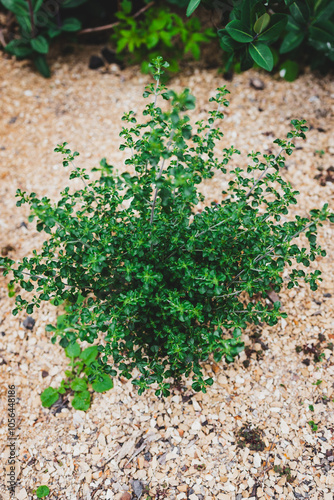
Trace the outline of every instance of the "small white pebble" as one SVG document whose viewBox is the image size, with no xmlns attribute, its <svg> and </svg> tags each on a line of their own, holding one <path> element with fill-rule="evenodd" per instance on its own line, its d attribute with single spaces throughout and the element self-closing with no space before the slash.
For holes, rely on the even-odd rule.
<svg viewBox="0 0 334 500">
<path fill-rule="evenodd" d="M 281 425 L 280 423 L 281 430 L 283 434 L 289 434 L 290 429 L 289 428 L 289 427 L 284 420 L 281 420 Z"/>
<path fill-rule="evenodd" d="M 255 468 L 259 468 L 261 465 L 261 458 L 259 454 L 260 453 L 256 453 L 254 454 L 253 463 Z"/>
<path fill-rule="evenodd" d="M 195 420 L 192 425 L 192 427 L 191 425 L 192 430 L 201 430 L 202 426 L 199 420 Z"/>
</svg>

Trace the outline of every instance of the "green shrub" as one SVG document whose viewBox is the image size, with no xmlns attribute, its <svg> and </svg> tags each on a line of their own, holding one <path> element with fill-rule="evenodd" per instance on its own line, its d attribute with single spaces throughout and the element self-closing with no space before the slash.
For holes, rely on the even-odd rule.
<svg viewBox="0 0 334 500">
<path fill-rule="evenodd" d="M 152 99 L 144 110 L 145 123 L 138 123 L 134 111 L 123 114 L 125 125 L 120 134 L 124 141 L 120 149 L 131 152 L 125 164 L 134 172 L 120 174 L 104 159 L 96 170 L 101 173 L 98 181 L 90 181 L 86 170 L 74 164 L 78 155 L 63 144 L 54 149 L 63 155 L 63 167 L 72 167 L 69 179 L 80 178 L 84 187 L 72 193 L 68 187 L 62 192 L 60 201 L 54 204 L 46 197 L 39 199 L 36 194 L 17 191 L 18 205 L 29 203 L 32 214 L 28 220 L 37 219 L 37 229 L 49 235 L 41 250 L 17 264 L 8 258 L 0 259 L 6 273 L 13 272 L 12 284 L 19 284 L 22 289 L 33 293 L 30 302 L 18 294 L 14 314 L 25 308 L 29 314 L 45 300 L 57 305 L 67 301 L 66 313 L 57 325 L 48 325 L 47 330 L 53 332 L 52 342 L 60 341 L 60 345 L 68 350 L 76 347 L 76 341 L 95 343 L 100 354 L 96 362 L 96 374 L 121 375 L 132 381 L 140 394 L 153 383 L 157 384 L 156 394 L 169 395 L 170 376 L 179 382 L 182 375 L 193 378 L 193 390 L 205 392 L 213 378 L 204 379 L 201 363 L 211 355 L 217 363 L 224 357 L 230 363 L 243 348 L 240 332 L 249 324 L 267 323 L 274 326 L 280 317 L 286 317 L 277 301 L 272 308 L 264 299 L 271 287 L 278 293 L 285 282 L 282 274 L 287 263 L 291 267 L 286 277 L 288 288 L 294 288 L 302 279 L 315 291 L 321 274 L 318 270 L 308 273 L 304 271 L 317 256 L 327 254 L 317 243 L 317 227 L 327 219 L 334 221 L 327 204 L 310 212 L 309 217 L 296 216 L 291 222 L 285 220 L 290 204 L 296 204 L 298 192 L 279 175 L 287 156 L 293 152 L 295 138 L 305 138 L 305 121 L 294 120 L 286 139 L 276 139 L 277 155 L 250 152 L 248 166 L 236 166 L 230 172 L 232 177 L 219 203 L 207 206 L 200 214 L 196 208 L 205 198 L 198 188 L 202 180 L 211 179 L 216 171 L 226 173 L 229 159 L 240 152 L 232 146 L 223 150 L 221 159 L 214 155 L 214 146 L 224 136 L 214 123 L 222 118 L 228 92 L 223 86 L 211 100 L 217 109 L 210 111 L 208 121 L 198 120 L 193 130 L 186 111 L 195 108 L 195 99 L 186 88 L 179 95 L 161 84 L 160 79 L 166 64 L 158 57 L 153 63 L 155 83 L 146 87 L 144 96 Z M 304 231 L 310 247 L 299 247 L 293 240 Z M 170 107 L 164 112 L 159 106 L 159 99 L 170 101 Z"/>
<path fill-rule="evenodd" d="M 236 62 L 242 71 L 251 68 L 254 64 L 270 72 L 278 63 L 282 76 L 290 81 L 297 77 L 299 70 L 299 63 L 310 64 L 312 68 L 328 71 L 334 60 L 334 2 L 330 0 L 317 1 L 313 0 L 282 0 L 271 2 L 252 0 L 236 0 L 228 1 L 206 0 L 190 0 L 187 9 L 187 15 L 192 14 L 200 4 L 221 14 L 221 24 L 225 27 L 218 30 L 221 47 L 226 54 L 225 58 L 225 70 L 230 69 Z"/>
</svg>

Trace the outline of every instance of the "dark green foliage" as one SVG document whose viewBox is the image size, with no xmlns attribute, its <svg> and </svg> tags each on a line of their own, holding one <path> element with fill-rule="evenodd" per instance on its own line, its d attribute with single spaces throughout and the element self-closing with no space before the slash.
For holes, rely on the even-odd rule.
<svg viewBox="0 0 334 500">
<path fill-rule="evenodd" d="M 72 167 L 70 179 L 81 178 L 83 189 L 72 192 L 67 188 L 62 192 L 60 201 L 54 204 L 46 197 L 39 199 L 36 193 L 17 191 L 18 205 L 29 203 L 31 211 L 30 221 L 36 219 L 37 229 L 50 235 L 41 250 L 17 264 L 6 257 L 0 260 L 6 274 L 14 273 L 10 285 L 19 284 L 22 289 L 33 293 L 29 301 L 21 295 L 17 296 L 14 314 L 25 308 L 29 314 L 45 300 L 57 305 L 67 300 L 66 312 L 58 318 L 57 325 L 49 325 L 47 329 L 73 359 L 79 351 L 76 342 L 96 343 L 99 355 L 89 367 L 88 381 L 105 383 L 104 374 L 132 379 L 140 394 L 151 384 L 156 384 L 156 394 L 169 395 L 170 376 L 179 382 L 182 375 L 193 377 L 193 390 L 205 392 L 214 379 L 204 377 L 201 365 L 211 354 L 217 363 L 224 357 L 230 363 L 243 348 L 241 332 L 249 324 L 267 323 L 274 326 L 280 317 L 286 317 L 278 302 L 269 306 L 264 299 L 270 288 L 279 293 L 285 281 L 289 289 L 303 280 L 315 291 L 321 274 L 318 270 L 308 273 L 304 270 L 317 256 L 326 254 L 317 243 L 317 227 L 329 218 L 334 223 L 334 214 L 330 214 L 327 204 L 310 212 L 309 217 L 296 216 L 288 222 L 285 218 L 298 193 L 279 173 L 285 165 L 285 155 L 292 155 L 295 139 L 304 138 L 307 128 L 304 121 L 293 120 L 287 139 L 276 139 L 277 155 L 250 152 L 247 167 L 236 166 L 229 171 L 231 180 L 219 203 L 214 203 L 198 213 L 197 205 L 206 199 L 198 187 L 203 179 L 211 179 L 216 171 L 226 173 L 229 159 L 240 152 L 232 146 L 224 149 L 219 160 L 214 153 L 215 144 L 224 136 L 215 121 L 224 117 L 223 110 L 228 104 L 225 87 L 219 88 L 215 97 L 209 99 L 217 108 L 209 112 L 208 121 L 199 120 L 193 130 L 186 111 L 195 108 L 195 99 L 186 88 L 179 95 L 161 84 L 160 79 L 166 64 L 158 57 L 153 64 L 155 82 L 145 88 L 144 96 L 152 99 L 144 110 L 145 123 L 138 122 L 134 112 L 125 113 L 121 150 L 130 151 L 125 163 L 132 173 L 119 174 L 104 158 L 99 165 L 99 181 L 90 181 L 86 170 L 76 165 L 78 152 L 72 153 L 66 143 L 57 146 L 56 151 L 62 154 L 64 167 Z M 308 248 L 300 246 L 293 240 L 304 231 L 309 242 Z M 164 111 L 158 106 L 160 98 L 169 101 L 170 107 Z M 286 265 L 291 266 L 282 277 Z"/>
<path fill-rule="evenodd" d="M 285 466 L 275 465 L 274 467 L 274 471 L 282 477 L 282 476 L 286 476 L 286 481 L 291 484 L 292 483 L 293 483 L 296 478 L 296 476 L 294 476 L 293 477 L 292 472 L 289 466 Z"/>
<path fill-rule="evenodd" d="M 313 362 L 317 363 L 325 359 L 325 354 L 326 353 L 322 352 L 323 348 L 330 348 L 328 343 L 326 347 L 321 344 L 327 339 L 323 334 L 319 334 L 317 343 L 312 342 L 308 344 L 304 344 L 303 346 L 298 345 L 295 349 L 297 353 L 303 352 L 304 355 L 309 356 L 313 356 Z M 310 363 L 310 358 L 305 358 L 302 363 L 309 365 Z"/>
<path fill-rule="evenodd" d="M 46 77 L 51 76 L 46 57 L 53 39 L 65 35 L 70 38 L 84 27 L 91 27 L 92 21 L 109 25 L 111 20 L 117 20 L 113 25 L 112 40 L 115 44 L 118 52 L 131 63 L 140 63 L 144 72 L 148 70 L 147 60 L 160 54 L 167 55 L 170 60 L 170 71 L 178 71 L 180 62 L 186 54 L 191 54 L 195 59 L 199 58 L 202 44 L 210 41 L 215 35 L 213 28 L 202 29 L 200 19 L 194 16 L 186 22 L 177 12 L 171 12 L 166 2 L 157 0 L 153 6 L 148 0 L 136 2 L 132 0 L 111 3 L 106 0 L 66 0 L 51 8 L 46 0 L 0 0 L 0 6 L 14 14 L 19 27 L 19 38 L 11 32 L 5 50 L 19 58 L 31 58 L 39 72 Z M 270 72 L 275 67 L 288 82 L 294 80 L 298 75 L 301 64 L 310 64 L 312 68 L 326 72 L 334 63 L 334 2 L 330 0 L 295 0 L 280 0 L 273 2 L 262 0 L 179 0 L 168 0 L 172 8 L 183 8 L 189 17 L 201 5 L 213 11 L 212 16 L 222 50 L 225 69 L 246 70 L 256 65 Z"/>
<path fill-rule="evenodd" d="M 254 451 L 263 451 L 265 448 L 265 444 L 262 438 L 263 436 L 263 431 L 257 427 L 254 427 L 249 424 L 245 424 L 238 432 L 238 436 L 239 438 L 238 442 L 238 446 L 242 448 L 246 447 Z"/>
<path fill-rule="evenodd" d="M 280 73 L 290 82 L 298 76 L 300 62 L 311 65 L 312 69 L 318 68 L 325 72 L 334 63 L 334 2 L 330 0 L 317 1 L 313 0 L 281 0 L 273 2 L 267 2 L 263 0 L 241 0 L 223 1 L 218 3 L 214 0 L 189 0 L 187 11 L 188 16 L 201 4 L 214 11 L 221 16 L 222 29 L 218 30 L 221 47 L 226 54 L 225 59 L 225 69 L 227 70 L 238 61 L 242 70 L 248 69 L 255 64 L 270 72 L 276 64 L 280 61 Z"/>
<path fill-rule="evenodd" d="M 45 77 L 50 77 L 50 72 L 49 67 L 45 57 L 48 52 L 51 41 L 56 37 L 62 34 L 76 32 L 81 29 L 81 21 L 75 17 L 70 17 L 67 13 L 71 8 L 87 1 L 88 0 L 81 0 L 77 2 L 74 0 L 67 0 L 51 5 L 43 0 L 0 0 L 0 5 L 15 15 L 19 28 L 20 38 L 12 38 L 6 46 L 6 51 L 20 58 L 31 57 L 38 71 Z"/>
</svg>

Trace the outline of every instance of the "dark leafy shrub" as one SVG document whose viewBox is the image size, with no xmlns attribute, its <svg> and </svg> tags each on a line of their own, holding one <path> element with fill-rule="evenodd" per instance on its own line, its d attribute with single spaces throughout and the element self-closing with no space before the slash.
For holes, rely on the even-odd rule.
<svg viewBox="0 0 334 500">
<path fill-rule="evenodd" d="M 46 77 L 50 77 L 50 70 L 45 57 L 49 50 L 50 41 L 61 34 L 75 32 L 81 29 L 81 21 L 76 17 L 69 17 L 66 13 L 69 9 L 80 6 L 88 0 L 67 0 L 56 2 L 50 2 L 42 0 L 0 0 L 0 4 L 14 14 L 19 27 L 19 37 L 15 36 L 12 32 L 8 33 L 10 40 L 5 47 L 6 51 L 14 55 L 19 58 L 31 57 L 36 67 L 41 74 Z"/>
<path fill-rule="evenodd" d="M 221 23 L 224 27 L 218 31 L 221 47 L 226 54 L 225 61 L 225 69 L 228 70 L 236 61 L 243 71 L 255 65 L 270 71 L 278 64 L 282 75 L 289 81 L 297 77 L 299 70 L 299 63 L 310 64 L 312 68 L 327 71 L 334 61 L 334 2 L 330 0 L 317 1 L 313 0 L 282 0 L 271 2 L 252 0 L 233 0 L 229 1 L 209 0 L 190 0 L 187 9 L 187 15 L 192 14 L 200 4 L 214 11 L 220 15 Z"/>
<path fill-rule="evenodd" d="M 162 69 L 169 66 L 158 57 L 153 64 L 155 82 L 145 88 L 144 96 L 153 98 L 143 111 L 145 122 L 139 124 L 133 111 L 123 114 L 125 125 L 120 134 L 124 141 L 120 148 L 130 153 L 125 163 L 133 172 L 119 175 L 104 158 L 99 166 L 100 180 L 90 181 L 85 169 L 75 165 L 79 153 L 71 151 L 65 142 L 54 149 L 63 155 L 63 167 L 72 167 L 69 179 L 80 178 L 84 188 L 73 192 L 67 187 L 61 194 L 61 200 L 54 204 L 46 197 L 39 199 L 36 193 L 17 192 L 18 206 L 27 202 L 31 208 L 30 222 L 36 217 L 38 230 L 49 235 L 41 250 L 17 263 L 5 256 L 0 261 L 6 274 L 14 273 L 10 285 L 19 284 L 22 289 L 33 294 L 29 301 L 21 295 L 17 296 L 14 314 L 25 308 L 29 315 L 45 300 L 57 305 L 65 300 L 68 305 L 60 325 L 48 325 L 47 330 L 53 333 L 52 343 L 59 341 L 61 346 L 68 349 L 78 341 L 95 343 L 100 354 L 95 367 L 100 374 L 121 375 L 132 380 L 140 395 L 150 384 L 156 384 L 156 394 L 169 395 L 170 376 L 179 382 L 182 375 L 193 378 L 193 390 L 205 392 L 214 379 L 204 379 L 201 363 L 211 355 L 217 363 L 224 357 L 230 363 L 243 348 L 240 332 L 249 324 L 267 323 L 274 326 L 280 317 L 286 317 L 277 300 L 272 307 L 264 300 L 271 289 L 279 293 L 285 280 L 288 288 L 294 288 L 302 279 L 316 291 L 321 271 L 304 272 L 317 255 L 327 255 L 317 243 L 317 227 L 327 219 L 334 221 L 327 204 L 310 212 L 309 217 L 295 216 L 294 220 L 285 220 L 289 205 L 297 203 L 298 192 L 279 174 L 285 164 L 285 155 L 292 154 L 296 138 L 305 138 L 305 121 L 294 120 L 286 139 L 276 139 L 277 155 L 250 152 L 247 167 L 236 166 L 229 171 L 230 181 L 219 202 L 206 207 L 200 214 L 196 208 L 205 198 L 198 187 L 203 179 L 211 179 L 216 171 L 226 173 L 231 156 L 240 153 L 233 146 L 224 149 L 219 159 L 214 153 L 215 145 L 223 136 L 215 121 L 222 119 L 228 91 L 223 86 L 211 100 L 217 108 L 209 112 L 208 121 L 200 120 L 193 129 L 186 111 L 195 108 L 195 99 L 186 88 L 179 95 L 161 84 Z M 309 242 L 309 248 L 299 246 L 293 239 L 304 232 Z M 166 111 L 158 106 L 160 98 L 171 103 Z M 287 263 L 291 268 L 282 276 Z"/>
</svg>

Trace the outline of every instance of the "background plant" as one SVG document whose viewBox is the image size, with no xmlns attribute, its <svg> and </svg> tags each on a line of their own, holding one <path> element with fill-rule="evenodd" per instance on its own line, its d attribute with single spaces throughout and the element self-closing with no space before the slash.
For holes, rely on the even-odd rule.
<svg viewBox="0 0 334 500">
<path fill-rule="evenodd" d="M 298 192 L 279 175 L 285 164 L 285 155 L 292 154 L 296 138 L 305 138 L 305 121 L 294 120 L 286 139 L 276 139 L 277 155 L 250 152 L 247 167 L 236 166 L 229 171 L 230 182 L 219 203 L 208 206 L 199 214 L 197 206 L 206 199 L 199 189 L 202 179 L 211 179 L 217 170 L 227 174 L 227 166 L 232 156 L 240 152 L 233 147 L 223 149 L 221 158 L 215 157 L 214 148 L 223 135 L 215 120 L 222 119 L 228 91 L 222 86 L 210 100 L 217 108 L 209 112 L 208 121 L 200 120 L 192 127 L 186 111 L 195 108 L 195 99 L 187 88 L 178 94 L 162 85 L 160 79 L 166 64 L 158 57 L 153 63 L 155 83 L 146 87 L 144 96 L 152 101 L 144 108 L 144 123 L 139 123 L 133 111 L 123 114 L 125 125 L 120 134 L 123 139 L 122 149 L 130 152 L 125 163 L 133 172 L 119 174 L 104 158 L 99 166 L 100 180 L 90 181 L 86 170 L 76 165 L 79 153 L 70 151 L 66 143 L 57 146 L 56 151 L 62 154 L 64 168 L 71 167 L 70 179 L 79 178 L 83 183 L 83 189 L 72 192 L 67 188 L 62 192 L 60 201 L 54 204 L 46 197 L 39 199 L 36 194 L 17 191 L 18 205 L 29 203 L 31 210 L 30 222 L 36 217 L 38 230 L 49 235 L 41 250 L 17 263 L 6 257 L 1 259 L 5 274 L 14 273 L 10 285 L 17 284 L 28 293 L 33 292 L 29 301 L 20 294 L 16 298 L 15 314 L 25 308 L 29 315 L 45 300 L 57 305 L 66 300 L 68 305 L 62 326 L 48 325 L 47 330 L 53 333 L 52 342 L 59 340 L 62 347 L 68 349 L 83 341 L 96 345 L 99 353 L 94 368 L 97 380 L 102 381 L 105 375 L 121 375 L 131 380 L 140 394 L 152 384 L 156 384 L 156 394 L 169 395 L 170 377 L 179 383 L 182 376 L 192 377 L 194 391 L 205 391 L 214 379 L 204 377 L 201 365 L 211 354 L 217 363 L 224 357 L 230 363 L 243 348 L 240 332 L 249 324 L 267 323 L 274 326 L 280 317 L 286 317 L 277 301 L 273 307 L 265 302 L 269 288 L 279 293 L 285 280 L 288 288 L 294 288 L 302 279 L 316 291 L 321 271 L 305 272 L 315 258 L 326 253 L 317 242 L 317 228 L 327 219 L 334 221 L 327 204 L 311 211 L 308 217 L 297 216 L 292 220 L 285 220 L 290 204 L 296 204 Z M 301 247 L 293 240 L 304 232 L 309 244 Z M 161 99 L 169 101 L 170 107 L 164 111 L 158 106 Z"/>
<path fill-rule="evenodd" d="M 295 0 L 278 0 L 274 1 L 242 0 L 219 1 L 215 0 L 190 0 L 187 9 L 187 15 L 191 15 L 200 5 L 212 10 L 221 16 L 221 23 L 224 27 L 218 31 L 221 47 L 226 54 L 225 59 L 225 70 L 230 69 L 235 62 L 243 70 L 247 70 L 255 64 L 268 71 L 272 70 L 275 65 L 279 65 L 282 76 L 291 81 L 297 77 L 300 63 L 305 64 L 310 64 L 312 69 L 319 69 L 327 72 L 334 60 L 334 3 L 330 0 Z"/>
<path fill-rule="evenodd" d="M 202 43 L 208 42 L 215 36 L 214 31 L 210 28 L 202 31 L 200 20 L 194 17 L 185 22 L 180 16 L 173 12 L 166 6 L 161 7 L 155 6 L 149 9 L 143 17 L 136 19 L 133 16 L 133 7 L 132 2 L 128 0 L 124 0 L 121 4 L 122 9 L 116 15 L 120 22 L 114 29 L 111 39 L 115 44 L 118 53 L 126 53 L 131 54 L 130 63 L 140 63 L 142 71 L 148 73 L 148 61 L 160 55 L 168 56 L 170 65 L 169 71 L 179 71 L 179 63 L 189 51 L 195 59 L 199 59 L 200 55 L 200 47 Z"/>
<path fill-rule="evenodd" d="M 50 72 L 46 59 L 46 55 L 54 38 L 66 35 L 68 39 L 74 41 L 73 35 L 77 33 L 91 37 L 89 41 L 106 41 L 111 29 L 113 42 L 119 53 L 126 55 L 129 62 L 141 63 L 143 71 L 147 71 L 147 63 L 142 61 L 160 54 L 166 54 L 171 60 L 170 70 L 178 70 L 178 63 L 190 52 L 195 58 L 199 58 L 202 44 L 208 42 L 216 31 L 222 52 L 224 70 L 245 70 L 255 65 L 269 71 L 276 69 L 287 80 L 295 80 L 303 64 L 326 73 L 333 64 L 334 58 L 334 4 L 332 0 L 270 0 L 168 0 L 173 12 L 166 3 L 158 0 L 126 0 L 115 2 L 104 0 L 18 0 L 0 0 L 0 5 L 10 14 L 2 31 L 0 25 L 0 40 L 8 52 L 20 58 L 31 57 L 39 71 L 45 76 L 49 76 Z M 211 28 L 202 29 L 201 24 L 202 11 L 198 10 L 199 5 L 211 11 Z M 15 30 L 14 17 L 19 29 Z M 192 17 L 186 21 L 185 14 Z"/>
<path fill-rule="evenodd" d="M 50 71 L 45 56 L 48 53 L 51 40 L 63 33 L 69 33 L 78 31 L 81 27 L 81 23 L 79 19 L 75 17 L 68 17 L 66 14 L 67 9 L 80 6 L 88 0 L 67 0 L 63 1 L 57 0 L 0 0 L 0 4 L 14 14 L 19 27 L 19 37 L 13 37 L 5 47 L 6 51 L 14 55 L 19 58 L 31 57 L 36 67 L 41 74 L 46 77 L 50 77 Z"/>
<path fill-rule="evenodd" d="M 162 2 L 127 0 L 117 2 L 81 0 L 0 0 L 0 4 L 11 16 L 7 17 L 7 23 L 1 31 L 0 41 L 7 52 L 19 58 L 31 58 L 41 74 L 46 77 L 51 76 L 46 57 L 53 39 L 66 35 L 70 41 L 75 41 L 74 34 L 88 32 L 90 37 L 94 36 L 98 41 L 107 40 L 109 29 L 114 30 L 112 39 L 120 53 L 130 55 L 130 63 L 142 63 L 142 69 L 147 73 L 148 63 L 142 61 L 161 53 L 168 53 L 171 60 L 170 71 L 177 71 L 179 62 L 188 52 L 198 59 L 200 55 L 200 46 L 215 36 L 211 28 L 202 31 L 200 20 L 196 17 L 185 21 Z M 107 20 L 114 20 L 111 24 L 104 25 Z"/>
</svg>

